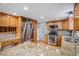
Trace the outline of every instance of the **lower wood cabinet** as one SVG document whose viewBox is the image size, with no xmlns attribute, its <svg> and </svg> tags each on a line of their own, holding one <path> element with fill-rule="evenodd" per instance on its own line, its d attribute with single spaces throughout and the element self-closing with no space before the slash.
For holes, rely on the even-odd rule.
<svg viewBox="0 0 79 59">
<path fill-rule="evenodd" d="M 19 39 L 13 39 L 13 40 L 1 41 L 0 44 L 0 50 L 1 50 L 5 47 L 9 45 L 13 45 L 11 46 L 17 45 L 21 43 L 21 40 Z"/>
<path fill-rule="evenodd" d="M 34 32 L 33 36 L 34 34 L 34 40 L 33 40 L 36 46 L 37 40 L 37 21 L 32 19 L 32 24 L 34 28 L 33 34 Z"/>
</svg>

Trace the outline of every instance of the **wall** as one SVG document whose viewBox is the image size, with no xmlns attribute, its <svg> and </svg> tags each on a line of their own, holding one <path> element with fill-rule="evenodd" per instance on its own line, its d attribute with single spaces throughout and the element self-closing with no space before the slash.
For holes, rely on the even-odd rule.
<svg viewBox="0 0 79 59">
<path fill-rule="evenodd" d="M 38 24 L 37 33 L 37 40 L 43 40 L 44 38 L 44 37 L 46 30 L 46 22 L 41 22 Z"/>
</svg>

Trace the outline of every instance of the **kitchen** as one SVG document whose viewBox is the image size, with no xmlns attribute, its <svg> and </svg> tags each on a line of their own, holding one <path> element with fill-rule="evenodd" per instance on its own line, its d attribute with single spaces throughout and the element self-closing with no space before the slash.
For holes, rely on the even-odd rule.
<svg viewBox="0 0 79 59">
<path fill-rule="evenodd" d="M 0 4 L 1 5 L 0 12 L 1 10 L 0 15 L 0 55 L 7 56 L 9 55 L 14 56 L 33 56 L 31 55 L 39 56 L 43 55 L 50 56 L 64 56 L 62 55 L 69 56 L 78 56 L 79 54 L 79 23 L 78 25 L 79 21 L 79 4 L 77 3 L 61 4 L 62 3 L 58 4 L 52 4 L 54 3 L 45 4 L 41 4 L 42 5 L 44 6 L 40 7 L 40 4 L 34 4 L 28 3 L 30 4 L 17 4 L 17 2 L 14 6 L 14 4 L 8 4 L 2 3 L 4 4 Z M 61 9 L 60 8 L 61 13 L 60 14 L 59 15 L 58 13 L 54 15 L 55 12 L 56 13 L 59 10 L 55 9 L 58 8 L 59 7 L 63 8 L 62 9 L 61 11 Z M 24 7 L 24 11 L 22 12 L 21 8 L 19 11 L 17 8 L 18 5 L 21 5 L 19 6 Z M 8 12 L 8 10 L 11 11 L 15 11 L 13 10 L 15 9 L 17 13 L 13 12 L 13 14 Z M 26 8 L 25 5 L 29 6 L 29 8 Z M 53 6 L 54 7 L 55 5 L 56 8 L 50 8 Z M 48 9 L 50 11 L 52 11 L 52 13 L 50 12 L 49 14 Z M 65 10 L 65 14 L 67 15 L 64 15 L 64 10 Z M 53 16 L 49 17 L 47 15 L 51 16 L 52 14 Z M 34 7 L 33 9 L 29 9 L 33 7 Z M 24 12 L 28 10 L 29 10 L 28 12 Z M 55 18 L 52 17 L 55 16 L 57 17 Z M 12 9 L 10 8 L 14 8 L 14 9 Z M 62 12 L 62 11 L 63 10 L 63 11 L 63 15 Z M 18 12 L 19 15 L 17 15 Z M 40 16 L 39 18 L 40 14 L 41 16 L 41 18 Z M 46 15 L 44 16 L 42 16 L 42 15 Z M 37 11 L 34 10 L 36 9 Z M 35 16 L 38 15 L 37 17 Z M 47 8 L 48 10 L 46 10 Z M 61 14 L 61 17 L 60 16 L 60 15 Z M 45 17 L 47 16 L 47 18 Z M 48 7 L 45 7 L 46 6 Z M 48 14 L 45 14 L 46 13 Z"/>
</svg>

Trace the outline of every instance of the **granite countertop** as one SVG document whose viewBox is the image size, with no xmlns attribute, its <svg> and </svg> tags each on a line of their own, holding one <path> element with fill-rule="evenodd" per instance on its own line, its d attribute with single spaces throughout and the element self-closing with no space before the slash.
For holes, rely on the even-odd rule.
<svg viewBox="0 0 79 59">
<path fill-rule="evenodd" d="M 33 42 L 25 42 L 23 43 L 18 45 L 11 48 L 6 49 L 2 51 L 0 51 L 0 56 L 70 56 L 75 55 L 74 52 L 75 52 L 74 47 L 71 43 L 67 42 L 69 43 L 63 43 L 61 47 L 54 46 L 52 47 L 48 47 L 51 45 L 41 46 L 40 44 L 36 44 L 38 45 L 36 46 L 35 47 Z M 77 55 L 79 55 L 79 44 L 77 47 Z"/>
<path fill-rule="evenodd" d="M 0 52 L 0 55 L 3 56 L 43 56 L 41 55 L 46 56 L 54 56 L 59 55 L 57 56 L 61 55 L 59 50 L 60 49 L 56 47 L 50 48 L 47 46 L 48 47 L 35 46 L 34 47 L 34 43 L 30 42 L 26 42 L 24 43 L 19 45 L 5 50 Z"/>
</svg>

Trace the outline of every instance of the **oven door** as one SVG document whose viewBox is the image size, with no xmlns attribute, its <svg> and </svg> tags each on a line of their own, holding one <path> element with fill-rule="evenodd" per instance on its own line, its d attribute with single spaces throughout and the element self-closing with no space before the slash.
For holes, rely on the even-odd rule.
<svg viewBox="0 0 79 59">
<path fill-rule="evenodd" d="M 55 35 L 48 35 L 48 44 L 57 45 L 57 36 Z"/>
</svg>

